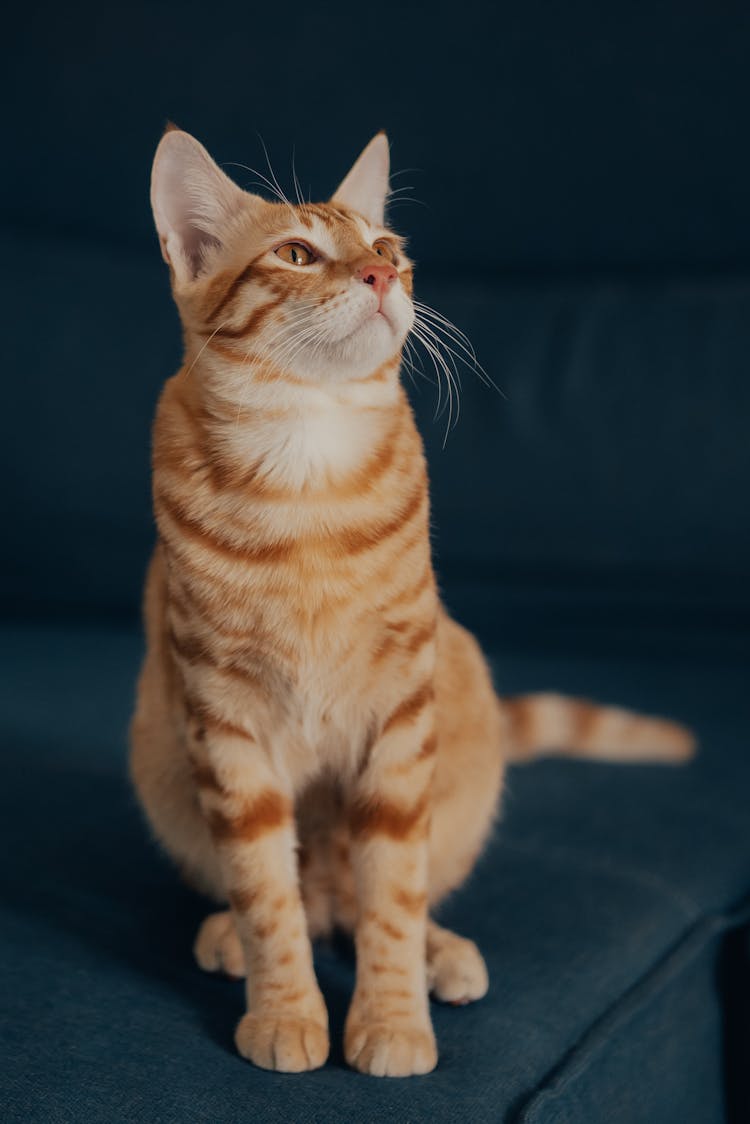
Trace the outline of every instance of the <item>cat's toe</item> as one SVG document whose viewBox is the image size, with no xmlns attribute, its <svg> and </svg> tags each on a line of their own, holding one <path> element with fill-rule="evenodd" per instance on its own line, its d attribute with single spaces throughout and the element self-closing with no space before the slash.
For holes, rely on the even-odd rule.
<svg viewBox="0 0 750 1124">
<path fill-rule="evenodd" d="M 345 1036 L 345 1055 L 348 1063 L 361 1072 L 375 1076 L 405 1077 L 430 1073 L 437 1063 L 437 1048 L 431 1027 L 414 1026 L 396 1028 L 384 1022 L 365 1025 L 352 1025 L 348 1027 Z"/>
<path fill-rule="evenodd" d="M 456 1005 L 463 1005 L 483 997 L 487 992 L 489 985 L 488 972 L 483 958 L 473 941 L 451 935 L 451 939 L 434 952 L 428 963 L 428 979 L 431 992 L 438 1000 Z"/>
<path fill-rule="evenodd" d="M 203 970 L 211 972 L 223 972 L 231 977 L 239 979 L 245 977 L 245 964 L 243 950 L 231 913 L 227 910 L 209 915 L 201 925 L 194 944 L 194 955 L 198 964 Z"/>
<path fill-rule="evenodd" d="M 261 1068 L 291 1073 L 307 1071 L 321 1067 L 326 1061 L 329 1051 L 329 1038 L 327 1028 L 311 1019 L 268 1015 L 246 1014 L 238 1024 L 235 1035 L 235 1043 L 240 1054 Z"/>
</svg>

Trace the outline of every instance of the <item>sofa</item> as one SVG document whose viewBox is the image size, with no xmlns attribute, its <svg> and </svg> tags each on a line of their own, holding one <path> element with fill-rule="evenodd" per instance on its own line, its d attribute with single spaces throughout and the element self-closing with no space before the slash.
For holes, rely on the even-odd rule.
<svg viewBox="0 0 750 1124">
<path fill-rule="evenodd" d="M 327 3 L 254 8 L 233 3 L 77 4 L 66 10 L 42 0 L 8 15 L 3 48 L 5 175 L 0 178 L 3 300 L 1 625 L 0 1118 L 14 1124 L 228 1124 L 235 1121 L 521 1124 L 737 1124 L 750 1120 L 750 581 L 750 267 L 749 16 L 740 6 L 592 4 L 382 4 L 362 12 Z M 407 381 L 431 467 L 435 562 L 446 605 L 481 638 L 502 694 L 553 688 L 680 719 L 695 728 L 700 751 L 686 767 L 605 765 L 561 757 L 511 767 L 492 840 L 469 882 L 441 908 L 440 919 L 480 944 L 492 984 L 486 999 L 462 1009 L 432 1004 L 441 1060 L 433 1075 L 403 1081 L 367 1078 L 345 1067 L 340 1039 L 355 966 L 343 939 L 316 948 L 316 966 L 332 1019 L 332 1056 L 323 1070 L 298 1076 L 262 1072 L 237 1056 L 231 1038 L 243 1004 L 242 985 L 199 972 L 190 945 L 208 904 L 185 887 L 150 837 L 127 779 L 127 729 L 142 646 L 139 595 L 154 532 L 149 493 L 149 427 L 160 385 L 180 365 L 180 333 L 147 204 L 150 159 L 167 118 L 194 133 L 245 187 L 267 172 L 261 136 L 280 181 L 290 187 L 293 163 L 306 193 L 326 198 L 372 133 L 388 128 L 395 171 L 392 223 L 411 238 L 418 294 L 463 329 L 501 394 L 464 369 L 460 419 L 449 432 L 428 371 Z"/>
</svg>

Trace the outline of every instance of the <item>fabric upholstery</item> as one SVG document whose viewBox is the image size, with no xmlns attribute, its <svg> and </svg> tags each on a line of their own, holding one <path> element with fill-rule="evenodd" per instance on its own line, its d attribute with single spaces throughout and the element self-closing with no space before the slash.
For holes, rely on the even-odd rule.
<svg viewBox="0 0 750 1124">
<path fill-rule="evenodd" d="M 750 778 L 744 669 L 739 663 L 695 659 L 664 665 L 655 650 L 638 660 L 605 652 L 561 659 L 496 651 L 494 670 L 507 691 L 550 684 L 575 692 L 585 684 L 600 696 L 635 705 L 681 709 L 700 733 L 704 751 L 689 768 L 631 768 L 548 761 L 511 770 L 501 821 L 475 875 L 442 909 L 442 920 L 481 944 L 493 981 L 487 999 L 463 1010 L 432 1004 L 442 1058 L 434 1075 L 410 1081 L 377 1081 L 356 1075 L 342 1064 L 341 1029 L 354 974 L 349 947 L 320 947 L 316 965 L 331 1013 L 334 1051 L 326 1069 L 295 1078 L 261 1072 L 235 1055 L 231 1034 L 242 1007 L 242 986 L 203 975 L 192 962 L 190 945 L 208 905 L 180 885 L 175 873 L 150 844 L 125 776 L 125 733 L 141 639 L 129 628 L 15 625 L 2 632 L 3 775 L 0 788 L 3 867 L 0 981 L 5 1023 L 0 1088 L 4 1120 L 45 1124 L 50 1120 L 227 1122 L 239 1119 L 314 1121 L 438 1120 L 556 1122 L 721 1121 L 723 1108 L 722 996 L 717 992 L 716 961 L 724 930 L 744 920 L 750 860 L 746 800 Z M 721 987 L 735 991 L 735 972 Z M 745 1031 L 733 1027 L 734 1049 Z"/>
</svg>

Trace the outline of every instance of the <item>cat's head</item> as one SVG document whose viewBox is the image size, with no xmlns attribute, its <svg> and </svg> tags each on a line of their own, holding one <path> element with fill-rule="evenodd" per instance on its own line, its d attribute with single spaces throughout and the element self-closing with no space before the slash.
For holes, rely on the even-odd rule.
<svg viewBox="0 0 750 1124">
<path fill-rule="evenodd" d="M 384 224 L 384 213 L 389 181 L 389 150 L 386 136 L 381 132 L 368 144 L 329 202 L 315 205 L 302 202 L 270 201 L 243 190 L 229 179 L 192 135 L 170 128 L 158 146 L 153 166 L 151 200 L 164 260 L 169 264 L 174 295 L 182 318 L 188 351 L 194 355 L 204 346 L 227 355 L 278 366 L 297 377 L 317 381 L 365 378 L 398 355 L 413 323 L 412 270 L 401 239 Z"/>
</svg>

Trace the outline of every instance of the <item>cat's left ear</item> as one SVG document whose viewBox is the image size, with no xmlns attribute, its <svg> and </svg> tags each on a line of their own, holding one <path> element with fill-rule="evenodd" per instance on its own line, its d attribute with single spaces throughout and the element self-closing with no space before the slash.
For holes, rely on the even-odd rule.
<svg viewBox="0 0 750 1124">
<path fill-rule="evenodd" d="M 390 164 L 388 139 L 384 132 L 379 132 L 368 144 L 334 194 L 331 202 L 341 204 L 361 214 L 374 226 L 383 226 L 385 205 L 389 189 L 389 168 Z"/>
</svg>

